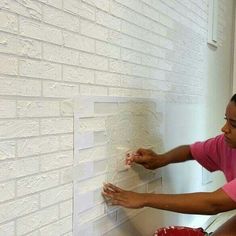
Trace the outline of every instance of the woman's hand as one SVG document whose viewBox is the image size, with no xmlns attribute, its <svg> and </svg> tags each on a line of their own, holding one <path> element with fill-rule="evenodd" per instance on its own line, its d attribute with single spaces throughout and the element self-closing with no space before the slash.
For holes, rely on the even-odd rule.
<svg viewBox="0 0 236 236">
<path fill-rule="evenodd" d="M 117 205 L 122 206 L 128 208 L 134 208 L 132 209 L 140 208 L 144 207 L 145 201 L 145 194 L 132 192 L 130 191 L 126 191 L 110 183 L 106 184 L 104 184 L 103 191 L 102 193 L 105 198 L 109 200 L 112 205 Z"/>
<path fill-rule="evenodd" d="M 127 154 L 126 161 L 126 165 L 130 165 L 131 166 L 135 163 L 139 164 L 143 166 L 147 169 L 153 170 L 162 166 L 161 159 L 158 154 L 157 154 L 153 151 L 149 149 L 144 149 L 140 148 L 135 152 L 130 154 L 130 153 Z"/>
</svg>

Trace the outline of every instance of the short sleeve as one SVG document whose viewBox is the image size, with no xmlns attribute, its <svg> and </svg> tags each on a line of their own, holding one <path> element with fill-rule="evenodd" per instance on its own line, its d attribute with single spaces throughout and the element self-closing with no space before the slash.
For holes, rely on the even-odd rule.
<svg viewBox="0 0 236 236">
<path fill-rule="evenodd" d="M 190 149 L 193 159 L 194 159 L 205 168 L 209 171 L 214 172 L 212 171 L 220 170 L 220 154 L 219 147 L 221 144 L 221 136 L 217 136 L 217 137 L 209 139 L 205 141 L 201 142 L 197 142 L 191 145 L 190 144 Z"/>
<path fill-rule="evenodd" d="M 233 200 L 236 202 L 236 179 L 235 179 L 231 181 L 226 184 L 222 187 L 223 191 Z"/>
</svg>

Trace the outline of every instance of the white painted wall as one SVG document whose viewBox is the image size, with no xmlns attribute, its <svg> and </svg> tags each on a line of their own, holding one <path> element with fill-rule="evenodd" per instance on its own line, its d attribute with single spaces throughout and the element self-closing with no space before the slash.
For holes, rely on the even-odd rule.
<svg viewBox="0 0 236 236">
<path fill-rule="evenodd" d="M 133 0 L 129 1 L 123 0 L 2 0 L 0 4 L 0 164 L 0 235 L 15 236 L 72 235 L 72 195 L 73 133 L 73 108 L 70 103 L 63 100 L 79 95 L 123 96 L 153 98 L 165 97 L 167 105 L 166 148 L 179 144 L 216 134 L 221 122 L 224 107 L 231 94 L 230 81 L 232 42 L 233 0 L 219 0 L 219 47 L 215 50 L 207 46 L 207 0 Z M 163 219 L 157 222 L 157 226 L 161 225 L 190 223 L 185 216 L 163 213 Z M 181 183 L 176 181 L 169 168 L 166 172 L 166 187 L 170 189 L 174 180 L 179 187 L 174 191 L 181 190 Z M 142 219 L 137 219 L 144 223 L 143 233 L 153 230 L 148 228 L 149 222 Z M 124 225 L 113 234 L 124 231 L 128 235 L 131 230 Z M 195 117 L 195 113 L 201 117 L 190 121 L 189 125 L 184 125 L 189 121 L 188 116 Z M 152 218 L 158 211 L 150 210 L 150 214 L 144 219 Z M 205 129 L 199 126 L 199 121 L 206 124 Z M 184 135 L 176 135 L 185 128 Z M 195 130 L 196 125 L 201 131 Z"/>
</svg>

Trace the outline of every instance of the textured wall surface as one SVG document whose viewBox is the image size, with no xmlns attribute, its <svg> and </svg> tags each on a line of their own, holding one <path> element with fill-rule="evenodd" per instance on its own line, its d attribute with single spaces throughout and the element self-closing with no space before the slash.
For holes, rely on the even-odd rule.
<svg viewBox="0 0 236 236">
<path fill-rule="evenodd" d="M 72 236 L 72 212 L 73 194 L 72 175 L 73 153 L 73 106 L 66 100 L 77 95 L 116 96 L 140 97 L 161 99 L 178 104 L 200 104 L 205 94 L 205 86 L 208 79 L 206 70 L 207 32 L 207 0 L 63 0 L 0 0 L 0 7 L 0 201 L 0 236 Z M 219 48 L 224 45 L 226 28 L 225 19 L 232 16 L 229 12 L 232 1 L 221 0 L 219 6 Z"/>
<path fill-rule="evenodd" d="M 151 148 L 156 151 L 163 152 L 164 112 L 164 105 L 154 100 L 142 100 L 126 98 L 96 97 L 91 98 L 81 97 L 75 101 L 75 108 L 74 131 L 75 138 L 74 147 L 75 152 L 74 179 L 74 235 L 104 235 L 114 228 L 140 214 L 144 209 L 125 209 L 109 206 L 109 202 L 105 201 L 101 194 L 103 183 L 110 182 L 126 189 L 141 192 L 161 192 L 162 183 L 160 171 L 152 171 L 146 170 L 137 166 L 130 168 L 125 167 L 125 157 L 128 152 L 136 151 L 138 147 Z M 136 226 L 135 220 L 129 225 Z"/>
</svg>

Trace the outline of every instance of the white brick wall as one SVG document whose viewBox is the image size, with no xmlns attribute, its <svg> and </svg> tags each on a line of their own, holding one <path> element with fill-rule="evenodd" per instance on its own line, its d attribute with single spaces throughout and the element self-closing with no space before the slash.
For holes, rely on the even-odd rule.
<svg viewBox="0 0 236 236">
<path fill-rule="evenodd" d="M 5 0 L 0 2 L 0 193 L 0 236 L 30 236 L 72 236 L 72 209 L 73 121 L 73 107 L 70 102 L 64 101 L 79 94 L 88 95 L 146 97 L 156 97 L 179 103 L 195 103 L 204 97 L 204 86 L 208 76 L 205 66 L 207 30 L 207 1 L 179 0 L 166 1 L 162 0 L 65 0 Z M 96 119 L 83 118 L 80 128 L 85 131 L 91 129 L 102 133 L 95 133 L 93 142 L 104 142 L 104 124 Z M 224 24 L 227 13 L 224 7 L 227 0 L 222 0 L 220 5 L 219 48 L 224 42 Z M 96 147 L 91 155 L 88 150 L 81 150 L 81 160 L 93 161 L 105 155 L 101 145 Z M 101 172 L 104 165 L 102 161 L 95 164 L 94 171 Z M 103 175 L 94 182 L 100 186 L 104 180 Z M 86 107 L 80 107 L 84 114 L 92 112 Z M 101 200 L 99 190 L 94 199 Z M 150 184 L 150 191 L 154 187 Z M 97 228 L 101 227 L 98 221 Z M 79 187 L 85 188 L 86 184 Z"/>
</svg>

